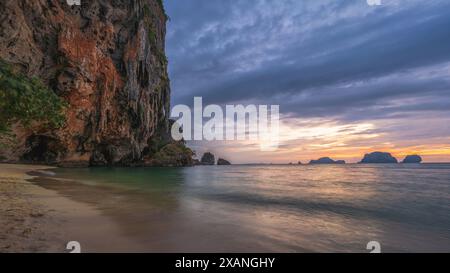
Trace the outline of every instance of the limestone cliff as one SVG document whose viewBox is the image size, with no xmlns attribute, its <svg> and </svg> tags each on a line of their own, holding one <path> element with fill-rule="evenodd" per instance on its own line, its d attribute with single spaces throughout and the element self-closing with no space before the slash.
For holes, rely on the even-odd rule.
<svg viewBox="0 0 450 273">
<path fill-rule="evenodd" d="M 29 76 L 35 76 L 39 78 L 69 105 L 66 111 L 66 125 L 62 128 L 54 130 L 39 128 L 27 129 L 16 126 L 14 132 L 17 137 L 17 143 L 3 151 L 3 157 L 11 161 L 23 161 L 45 163 L 57 163 L 63 165 L 132 165 L 150 158 L 152 151 L 151 147 L 155 142 L 166 141 L 168 137 L 170 92 L 165 51 L 166 16 L 161 0 L 111 0 L 81 1 L 81 6 L 69 6 L 65 0 L 1 0 L 0 5 L 0 58 Z"/>
</svg>

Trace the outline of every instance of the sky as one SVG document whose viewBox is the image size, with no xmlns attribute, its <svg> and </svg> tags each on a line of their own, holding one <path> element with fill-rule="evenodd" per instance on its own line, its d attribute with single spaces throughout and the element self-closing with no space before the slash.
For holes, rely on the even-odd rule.
<svg viewBox="0 0 450 273">
<path fill-rule="evenodd" d="M 168 56 L 172 93 L 172 106 L 179 104 L 192 105 L 194 96 L 202 96 L 204 104 L 280 105 L 280 145 L 276 151 L 263 152 L 256 141 L 192 141 L 188 143 L 199 154 L 210 151 L 235 163 L 272 163 L 305 162 L 325 156 L 357 163 L 365 153 L 376 151 L 390 152 L 400 160 L 408 154 L 420 154 L 426 162 L 450 162 L 450 0 L 381 0 L 380 6 L 369 6 L 365 0 L 282 0 L 165 0 L 166 11 L 170 18 L 167 31 L 166 52 Z"/>
</svg>

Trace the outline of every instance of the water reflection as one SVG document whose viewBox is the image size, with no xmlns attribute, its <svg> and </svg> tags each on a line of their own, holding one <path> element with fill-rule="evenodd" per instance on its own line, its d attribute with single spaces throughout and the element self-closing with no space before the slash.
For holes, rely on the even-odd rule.
<svg viewBox="0 0 450 273">
<path fill-rule="evenodd" d="M 267 252 L 273 251 L 286 252 L 308 251 L 321 252 L 365 252 L 366 243 L 373 240 L 381 242 L 384 251 L 450 251 L 450 165 L 338 165 L 334 166 L 217 166 L 188 168 L 86 169 L 58 169 L 57 174 L 58 182 L 45 179 L 38 183 L 44 187 L 53 189 L 77 201 L 91 204 L 113 219 L 121 226 L 125 234 L 135 237 L 146 244 L 148 251 L 219 251 L 242 252 L 248 251 Z"/>
</svg>

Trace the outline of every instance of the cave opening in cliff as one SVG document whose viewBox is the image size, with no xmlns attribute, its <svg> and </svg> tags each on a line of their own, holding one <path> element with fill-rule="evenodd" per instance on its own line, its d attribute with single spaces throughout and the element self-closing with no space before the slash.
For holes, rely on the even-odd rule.
<svg viewBox="0 0 450 273">
<path fill-rule="evenodd" d="M 26 146 L 29 151 L 22 156 L 23 160 L 32 162 L 52 164 L 56 162 L 63 148 L 60 142 L 55 138 L 49 136 L 41 135 L 32 135 L 26 139 Z"/>
</svg>

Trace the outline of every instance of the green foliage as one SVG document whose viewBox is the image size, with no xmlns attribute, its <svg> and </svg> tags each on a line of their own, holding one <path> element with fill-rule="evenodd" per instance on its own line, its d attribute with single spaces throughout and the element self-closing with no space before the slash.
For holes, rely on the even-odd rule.
<svg viewBox="0 0 450 273">
<path fill-rule="evenodd" d="M 158 3 L 162 9 L 164 9 L 163 0 L 157 0 Z"/>
<path fill-rule="evenodd" d="M 151 12 L 149 7 L 146 3 L 143 8 L 143 11 L 144 17 L 148 18 L 149 16 L 150 18 Z"/>
<path fill-rule="evenodd" d="M 190 166 L 194 164 L 192 158 L 195 154 L 190 148 L 186 147 L 183 142 L 172 142 L 165 145 L 159 149 L 159 151 L 152 155 L 152 162 L 154 166 Z"/>
<path fill-rule="evenodd" d="M 28 78 L 21 74 L 16 72 L 7 64 L 0 60 L 0 136 L 7 136 L 10 131 L 11 125 L 15 123 L 19 123 L 25 127 L 29 127 L 34 121 L 47 128 L 59 128 L 65 123 L 64 110 L 67 104 L 53 92 L 48 89 L 38 78 Z"/>
<path fill-rule="evenodd" d="M 169 20 L 169 18 L 166 12 L 164 7 L 163 0 L 157 0 L 158 3 L 160 7 L 166 18 L 166 20 Z"/>
<path fill-rule="evenodd" d="M 154 21 L 152 20 L 155 20 L 154 15 L 152 14 L 148 5 L 144 5 L 143 9 L 144 21 L 148 29 L 147 34 L 150 45 L 152 49 L 156 52 L 156 56 L 157 58 L 163 66 L 167 66 L 168 62 L 167 58 L 164 52 L 161 48 L 158 47 L 157 42 L 158 37 L 155 31 L 156 26 L 155 28 Z M 159 0 L 159 3 L 164 11 L 162 0 Z"/>
<path fill-rule="evenodd" d="M 165 10 L 163 0 L 157 0 L 159 7 L 160 5 L 161 10 L 164 15 L 166 19 L 166 20 L 170 20 L 170 19 Z M 151 15 L 150 7 L 146 4 L 145 4 L 143 8 L 143 12 L 145 17 L 150 17 Z"/>
<path fill-rule="evenodd" d="M 149 26 L 148 33 L 148 38 L 153 48 L 156 48 L 157 35 L 156 34 L 151 26 Z"/>
<path fill-rule="evenodd" d="M 167 57 L 163 51 L 162 50 L 158 50 L 157 53 L 157 57 L 160 62 L 162 66 L 166 66 L 168 65 L 168 61 Z"/>
</svg>

